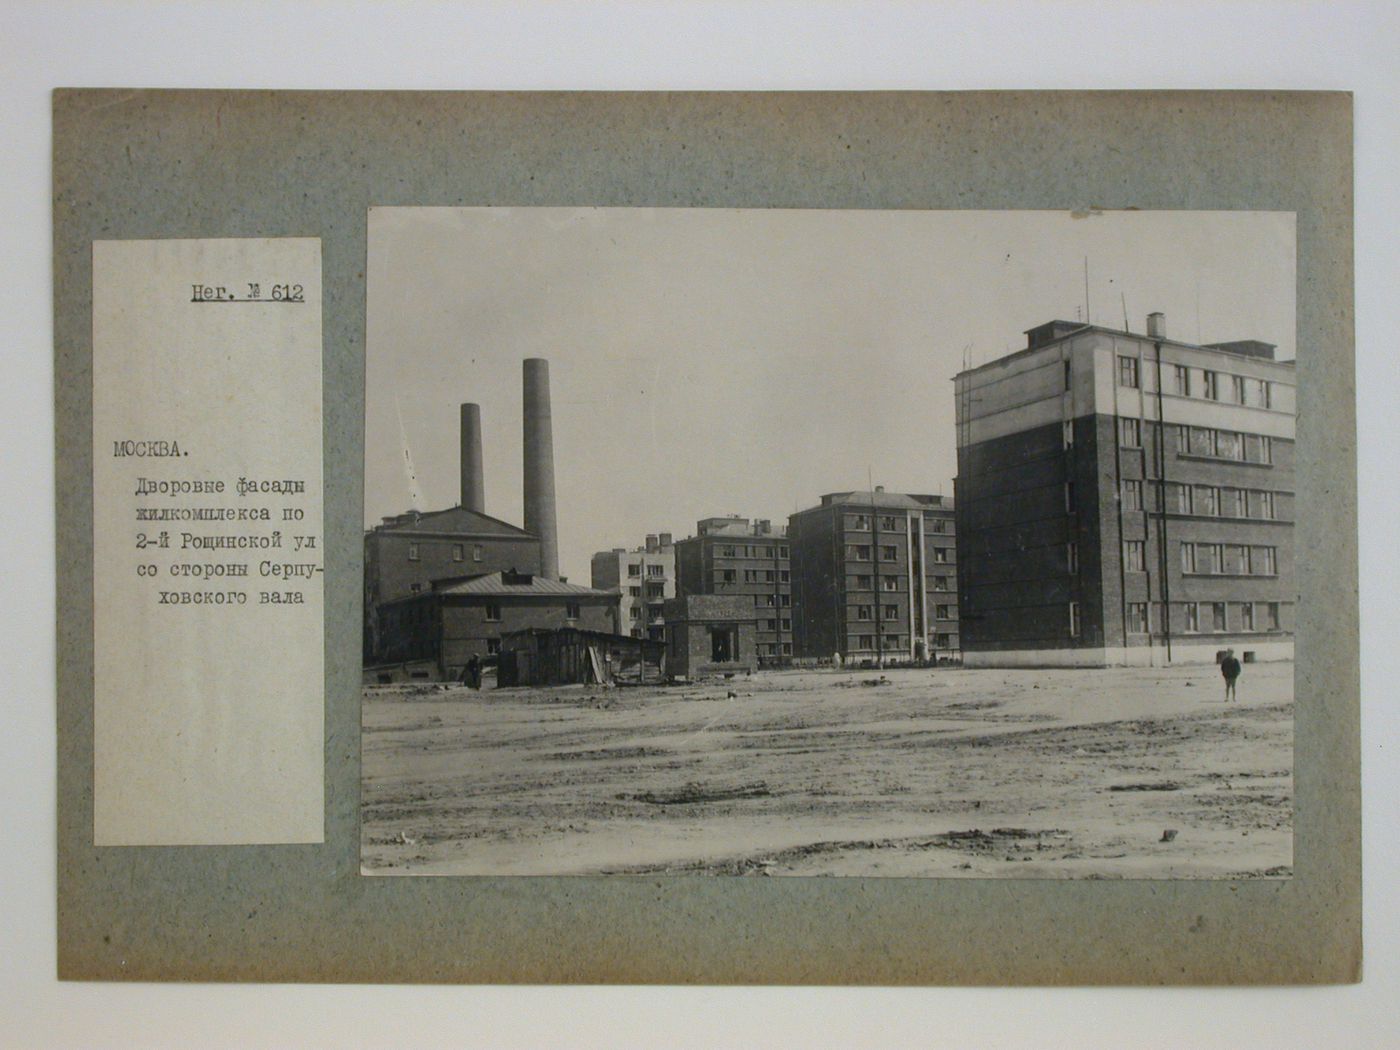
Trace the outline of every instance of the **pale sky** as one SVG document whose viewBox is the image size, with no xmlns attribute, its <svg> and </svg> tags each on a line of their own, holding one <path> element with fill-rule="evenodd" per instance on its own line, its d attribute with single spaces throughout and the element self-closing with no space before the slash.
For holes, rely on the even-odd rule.
<svg viewBox="0 0 1400 1050">
<path fill-rule="evenodd" d="M 1291 212 L 1118 212 L 1075 218 L 1066 212 L 483 208 L 376 208 L 370 212 L 367 285 L 366 523 L 409 509 L 412 497 L 401 448 L 407 439 L 425 511 L 458 503 L 458 405 L 471 400 L 482 405 L 486 512 L 518 525 L 522 522 L 521 360 L 530 356 L 550 360 L 561 572 L 586 584 L 593 551 L 640 544 L 648 532 L 692 535 L 696 519 L 730 513 L 780 522 L 828 492 L 884 485 L 887 490 L 951 494 L 956 465 L 952 380 L 967 350 L 976 365 L 1025 347 L 1024 330 L 1053 319 L 1083 318 L 1087 256 L 1091 321 L 1117 328 L 1143 332 L 1149 311 L 1165 312 L 1168 336 L 1194 343 L 1254 338 L 1277 344 L 1281 360 L 1295 356 L 1295 236 Z"/>
</svg>

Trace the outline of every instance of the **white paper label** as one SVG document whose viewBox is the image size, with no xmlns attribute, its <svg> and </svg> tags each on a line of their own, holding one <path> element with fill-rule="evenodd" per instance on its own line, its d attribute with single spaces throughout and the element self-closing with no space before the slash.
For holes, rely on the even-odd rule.
<svg viewBox="0 0 1400 1050">
<path fill-rule="evenodd" d="M 324 837 L 321 262 L 319 239 L 96 241 L 93 247 L 93 347 L 95 715 L 95 841 L 98 846 L 322 842 Z"/>
</svg>

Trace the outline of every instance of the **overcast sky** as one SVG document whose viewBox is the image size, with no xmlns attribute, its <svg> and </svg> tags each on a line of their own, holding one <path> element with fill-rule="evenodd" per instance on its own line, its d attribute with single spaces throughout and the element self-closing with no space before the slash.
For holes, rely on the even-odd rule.
<svg viewBox="0 0 1400 1050">
<path fill-rule="evenodd" d="M 1280 359 L 1294 357 L 1295 219 L 1284 213 L 1119 212 L 1075 218 L 1064 212 L 834 211 L 689 209 L 376 208 L 369 223 L 366 461 L 366 523 L 406 510 L 413 502 L 402 449 L 407 440 L 424 511 L 458 503 L 458 404 L 471 400 L 482 405 L 486 512 L 519 525 L 522 519 L 521 360 L 538 356 L 551 362 L 561 572 L 586 584 L 592 551 L 640 544 L 649 531 L 691 535 L 697 518 L 731 513 L 780 521 L 829 492 L 883 484 L 890 491 L 951 493 L 956 466 L 952 382 L 967 351 L 977 365 L 1024 347 L 1024 330 L 1052 319 L 1078 320 L 1084 315 L 1087 256 L 1091 320 L 1115 328 L 1143 330 L 1148 311 L 1164 311 L 1170 336 L 1195 343 L 1254 338 L 1277 344 Z"/>
</svg>

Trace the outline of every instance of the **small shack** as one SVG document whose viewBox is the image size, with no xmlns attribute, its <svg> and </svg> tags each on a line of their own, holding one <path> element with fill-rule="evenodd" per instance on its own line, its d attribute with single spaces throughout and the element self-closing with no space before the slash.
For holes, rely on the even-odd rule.
<svg viewBox="0 0 1400 1050">
<path fill-rule="evenodd" d="M 636 684 L 659 683 L 665 680 L 666 645 L 662 642 L 576 628 L 546 629 L 535 628 L 510 632 L 502 636 L 497 675 L 497 686 L 537 686 L 575 684 Z"/>
<path fill-rule="evenodd" d="M 755 670 L 758 666 L 756 610 L 751 596 L 711 595 L 688 595 L 666 601 L 664 608 L 667 637 L 667 667 L 670 678 L 687 680 L 708 674 L 721 674 Z"/>
</svg>

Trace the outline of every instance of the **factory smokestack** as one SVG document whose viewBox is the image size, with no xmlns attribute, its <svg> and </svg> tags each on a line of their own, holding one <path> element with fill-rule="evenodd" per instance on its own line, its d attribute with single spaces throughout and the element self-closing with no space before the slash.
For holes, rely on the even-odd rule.
<svg viewBox="0 0 1400 1050">
<path fill-rule="evenodd" d="M 524 529 L 539 537 L 541 545 L 541 575 L 554 581 L 559 578 L 558 545 L 548 360 L 531 357 L 523 362 L 524 492 Z"/>
<path fill-rule="evenodd" d="M 482 441 L 480 411 L 479 404 L 465 403 L 460 406 L 460 504 L 463 508 L 480 513 L 485 513 Z"/>
</svg>

